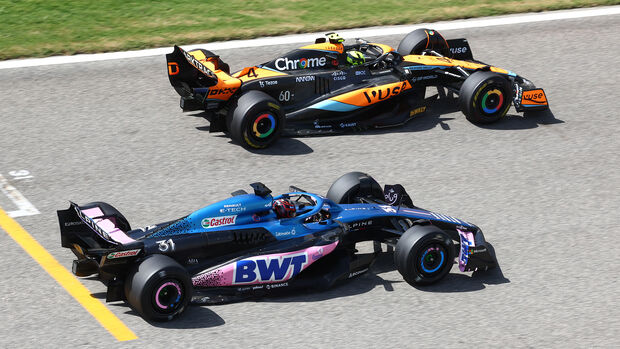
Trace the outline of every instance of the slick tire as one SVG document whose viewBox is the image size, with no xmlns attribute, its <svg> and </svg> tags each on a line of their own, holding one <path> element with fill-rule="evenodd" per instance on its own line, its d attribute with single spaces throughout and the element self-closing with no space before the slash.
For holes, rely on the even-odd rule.
<svg viewBox="0 0 620 349">
<path fill-rule="evenodd" d="M 125 294 L 127 301 L 133 309 L 137 311 L 142 317 L 148 321 L 158 322 L 169 321 L 181 314 L 191 300 L 193 288 L 190 278 L 186 270 L 178 263 L 168 256 L 157 254 L 151 256 L 132 268 L 125 281 Z"/>
<path fill-rule="evenodd" d="M 338 178 L 330 187 L 327 193 L 326 197 L 338 204 L 342 204 L 359 203 L 359 197 L 370 197 L 381 200 L 384 200 L 383 190 L 376 180 L 369 175 L 361 172 L 350 172 Z"/>
<path fill-rule="evenodd" d="M 416 29 L 403 38 L 400 43 L 397 50 L 402 56 L 412 54 L 419 55 L 426 49 L 431 49 L 445 56 L 448 55 L 449 50 L 447 42 L 439 32 L 431 29 Z"/>
<path fill-rule="evenodd" d="M 496 73 L 488 71 L 478 71 L 470 75 L 461 86 L 459 94 L 459 105 L 461 110 L 468 120 L 475 124 L 486 124 L 496 122 L 506 115 L 512 102 L 513 92 L 509 82 L 507 79 Z"/>
<path fill-rule="evenodd" d="M 246 148 L 251 149 L 260 149 L 265 148 L 273 143 L 279 138 L 283 128 L 285 120 L 283 111 L 275 99 L 261 91 L 249 91 L 240 96 L 234 107 L 230 112 L 227 118 L 227 125 L 232 139 Z"/>
<path fill-rule="evenodd" d="M 413 286 L 420 286 L 429 285 L 437 282 L 444 278 L 449 272 L 452 267 L 454 259 L 454 249 L 452 241 L 448 235 L 439 228 L 432 226 L 413 226 L 406 231 L 400 238 L 396 246 L 394 253 L 394 261 L 397 269 L 407 283 Z"/>
</svg>

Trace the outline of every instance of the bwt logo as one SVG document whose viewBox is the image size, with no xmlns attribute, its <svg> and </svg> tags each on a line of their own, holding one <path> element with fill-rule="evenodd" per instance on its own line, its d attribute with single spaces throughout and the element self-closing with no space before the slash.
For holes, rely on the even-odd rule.
<svg viewBox="0 0 620 349">
<path fill-rule="evenodd" d="M 235 267 L 234 279 L 233 284 L 240 284 L 260 282 L 285 281 L 292 278 L 303 270 L 304 266 L 308 264 L 308 255 L 304 252 L 296 255 L 267 257 L 251 260 L 242 260 L 236 262 Z"/>
</svg>

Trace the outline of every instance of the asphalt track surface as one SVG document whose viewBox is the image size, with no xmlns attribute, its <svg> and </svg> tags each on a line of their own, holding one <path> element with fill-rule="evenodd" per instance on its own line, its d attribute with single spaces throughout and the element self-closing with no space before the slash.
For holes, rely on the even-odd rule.
<svg viewBox="0 0 620 349">
<path fill-rule="evenodd" d="M 461 274 L 454 270 L 442 283 L 418 290 L 403 282 L 387 254 L 380 258 L 370 272 L 330 291 L 208 307 L 193 306 L 176 322 L 150 325 L 121 302 L 107 305 L 140 339 L 119 344 L 125 347 L 408 347 L 620 347 L 620 294 L 617 280 L 620 250 L 617 243 L 620 203 L 619 119 L 620 95 L 618 91 L 620 15 L 442 32 L 448 38 L 467 37 L 477 59 L 518 72 L 546 90 L 552 112 L 522 117 L 511 110 L 507 119 L 484 128 L 472 125 L 456 110 L 438 106 L 401 128 L 340 136 L 283 139 L 269 150 L 248 152 L 221 135 L 208 133 L 208 122 L 193 113 L 183 115 L 177 105 L 179 99 L 167 82 L 164 57 L 155 57 L 5 70 L 0 71 L 0 171 L 42 214 L 15 219 L 68 269 L 74 256 L 60 246 L 55 210 L 68 207 L 68 199 L 80 203 L 103 200 L 119 208 L 135 227 L 174 219 L 228 195 L 254 181 L 261 181 L 277 192 L 284 192 L 290 183 L 323 194 L 336 177 L 353 169 L 369 172 L 381 183 L 403 183 L 417 205 L 477 223 L 494 246 L 502 269 L 478 275 Z M 0 313 L 0 347 L 111 346 L 119 343 L 4 233 L 0 231 L 0 299 L 5 309 Z M 218 51 L 233 69 L 268 60 L 299 45 Z M 105 288 L 95 280 L 82 279 L 95 298 L 105 297 Z M 26 169 L 34 178 L 16 181 L 8 171 Z M 401 37 L 372 37 L 373 41 L 396 45 Z M 0 196 L 0 207 L 11 209 L 11 202 Z"/>
</svg>

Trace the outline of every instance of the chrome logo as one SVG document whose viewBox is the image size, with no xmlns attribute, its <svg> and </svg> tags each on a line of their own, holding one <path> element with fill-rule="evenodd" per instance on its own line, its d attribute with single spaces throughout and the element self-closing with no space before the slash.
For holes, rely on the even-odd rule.
<svg viewBox="0 0 620 349">
<path fill-rule="evenodd" d="M 308 60 L 305 58 L 300 58 L 298 64 L 299 68 L 303 69 L 308 67 Z"/>
<path fill-rule="evenodd" d="M 482 108 L 484 112 L 488 114 L 492 114 L 498 111 L 503 104 L 503 93 L 498 89 L 494 89 L 486 92 L 482 99 Z"/>
<path fill-rule="evenodd" d="M 265 138 L 269 136 L 274 132 L 276 125 L 276 121 L 273 115 L 268 113 L 260 115 L 254 122 L 253 127 L 253 132 L 256 137 L 261 138 Z"/>
</svg>

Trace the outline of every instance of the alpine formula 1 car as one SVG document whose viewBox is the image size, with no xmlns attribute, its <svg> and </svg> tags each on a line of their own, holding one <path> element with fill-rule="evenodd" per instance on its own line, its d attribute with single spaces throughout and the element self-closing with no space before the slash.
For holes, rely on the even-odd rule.
<svg viewBox="0 0 620 349">
<path fill-rule="evenodd" d="M 242 190 L 232 193 L 232 197 L 210 205 L 179 219 L 133 230 L 123 215 L 109 204 L 97 202 L 79 206 L 71 202 L 70 209 L 58 211 L 62 246 L 70 249 L 78 257 L 73 262 L 72 273 L 82 277 L 96 274 L 107 286 L 106 302 L 125 300 L 148 321 L 167 321 L 182 313 L 192 298 L 197 303 L 218 303 L 279 293 L 293 289 L 323 289 L 366 272 L 377 255 L 382 252 L 382 243 L 394 249 L 395 267 L 410 285 L 421 286 L 436 283 L 448 274 L 456 260 L 461 271 L 487 270 L 497 265 L 494 251 L 477 226 L 463 220 L 416 207 L 401 185 L 386 185 L 384 190 L 371 176 L 358 172 L 352 172 L 342 176 L 333 183 L 325 197 L 291 186 L 291 192 L 273 197 L 269 189 L 260 183 L 251 184 L 255 192 L 249 194 Z M 357 253 L 356 243 L 374 240 L 375 253 Z"/>
<path fill-rule="evenodd" d="M 185 111 L 205 110 L 210 123 L 209 132 L 225 131 L 236 141 L 247 148 L 264 148 L 273 143 L 282 133 L 290 135 L 324 134 L 400 125 L 425 111 L 429 102 L 437 97 L 458 95 L 460 109 L 472 123 L 492 123 L 503 117 L 513 103 L 517 112 L 547 109 L 548 105 L 545 93 L 528 80 L 510 71 L 489 65 L 473 59 L 472 52 L 466 39 L 445 40 L 436 30 L 418 29 L 404 37 L 396 50 L 388 45 L 373 43 L 360 39 L 353 45 L 344 45 L 344 39 L 331 32 L 327 38 L 318 38 L 315 44 L 304 46 L 265 63 L 243 69 L 231 75 L 228 65 L 212 52 L 202 49 L 187 51 L 175 46 L 173 52 L 167 55 L 169 81 L 181 97 L 180 107 Z M 439 94 L 425 98 L 426 86 L 436 86 Z"/>
</svg>

